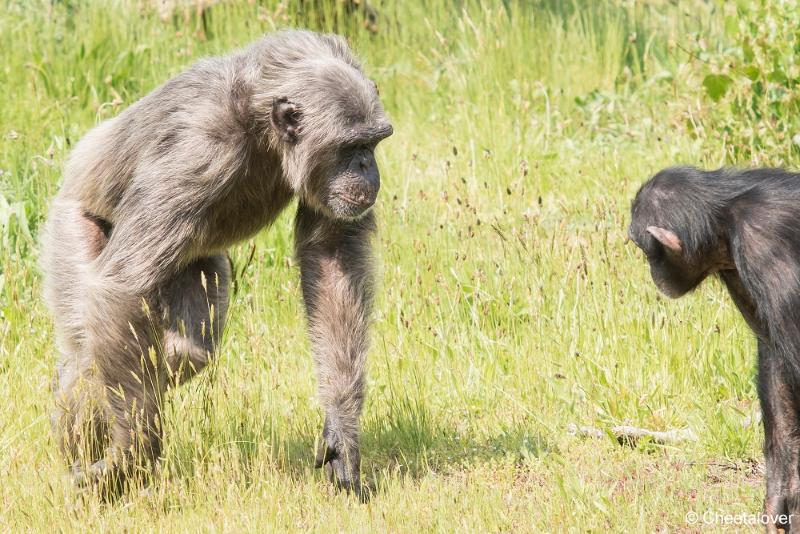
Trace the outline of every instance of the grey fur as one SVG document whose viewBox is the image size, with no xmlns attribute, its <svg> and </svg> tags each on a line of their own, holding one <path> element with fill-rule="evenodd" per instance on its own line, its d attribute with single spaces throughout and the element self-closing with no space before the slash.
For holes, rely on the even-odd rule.
<svg viewBox="0 0 800 534">
<path fill-rule="evenodd" d="M 57 404 L 53 425 L 63 452 L 74 462 L 76 479 L 122 479 L 138 466 L 153 465 L 160 455 L 162 434 L 159 417 L 163 393 L 169 385 L 187 380 L 205 366 L 223 332 L 231 273 L 224 250 L 271 224 L 296 195 L 299 199 L 296 229 L 296 243 L 313 352 L 319 376 L 319 394 L 326 416 L 324 436 L 328 451 L 319 458 L 339 485 L 359 490 L 359 420 L 364 394 L 364 372 L 373 281 L 369 243 L 376 227 L 371 208 L 380 184 L 373 151 L 378 142 L 392 133 L 373 85 L 341 38 L 301 31 L 287 31 L 267 36 L 243 51 L 224 57 L 204 59 L 111 119 L 94 128 L 79 142 L 68 161 L 64 183 L 51 208 L 44 237 L 42 264 L 45 275 L 45 297 L 54 317 L 60 354 L 56 380 Z"/>
</svg>

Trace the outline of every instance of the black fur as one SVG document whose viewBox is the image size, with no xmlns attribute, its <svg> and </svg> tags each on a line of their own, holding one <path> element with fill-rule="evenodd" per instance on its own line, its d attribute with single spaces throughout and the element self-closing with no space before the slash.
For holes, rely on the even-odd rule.
<svg viewBox="0 0 800 534">
<path fill-rule="evenodd" d="M 668 296 L 678 297 L 695 288 L 709 275 L 718 275 L 725 284 L 735 303 L 758 338 L 758 391 L 763 413 L 767 475 L 766 512 L 772 514 L 800 514 L 800 477 L 798 460 L 800 456 L 800 364 L 800 174 L 774 169 L 704 171 L 689 167 L 665 169 L 640 188 L 633 203 L 629 237 L 646 253 L 655 284 Z"/>
</svg>

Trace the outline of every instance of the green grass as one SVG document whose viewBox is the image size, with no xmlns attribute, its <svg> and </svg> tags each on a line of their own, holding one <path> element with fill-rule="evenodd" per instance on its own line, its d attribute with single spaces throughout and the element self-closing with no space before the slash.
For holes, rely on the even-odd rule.
<svg viewBox="0 0 800 534">
<path fill-rule="evenodd" d="M 197 37 L 195 20 L 164 21 L 125 3 L 2 1 L 0 5 L 0 455 L 0 530 L 272 531 L 691 531 L 686 512 L 756 513 L 762 508 L 761 428 L 741 424 L 758 406 L 753 380 L 754 341 L 719 283 L 711 282 L 684 300 L 667 301 L 656 293 L 641 255 L 625 240 L 629 202 L 641 182 L 658 169 L 678 162 L 712 166 L 730 162 L 725 138 L 695 125 L 716 111 L 702 91 L 702 65 L 678 46 L 696 36 L 723 47 L 722 15 L 704 2 L 541 1 L 537 2 L 374 2 L 382 16 L 375 36 L 347 22 L 342 27 L 378 85 L 396 132 L 379 150 L 384 184 L 378 212 L 382 227 L 376 245 L 381 274 L 370 359 L 369 394 L 363 419 L 363 472 L 378 491 L 366 506 L 331 490 L 311 461 L 321 421 L 291 245 L 291 212 L 281 217 L 272 229 L 231 250 L 240 269 L 255 246 L 254 260 L 243 273 L 216 368 L 172 395 L 166 421 L 165 473 L 146 496 L 132 495 L 114 506 L 74 497 L 49 432 L 50 386 L 55 356 L 51 325 L 40 299 L 37 234 L 70 147 L 96 122 L 112 116 L 201 56 L 226 52 L 280 26 L 315 23 L 270 1 L 263 8 L 242 0 L 211 8 L 206 41 Z M 590 440 L 568 434 L 569 423 L 607 428 L 622 423 L 658 430 L 692 427 L 700 441 L 661 446 L 620 447 L 614 439 Z"/>
</svg>

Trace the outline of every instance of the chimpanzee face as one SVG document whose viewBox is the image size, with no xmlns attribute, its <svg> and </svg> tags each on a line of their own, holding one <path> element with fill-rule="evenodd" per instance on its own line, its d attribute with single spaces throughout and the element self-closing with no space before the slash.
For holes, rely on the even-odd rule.
<svg viewBox="0 0 800 534">
<path fill-rule="evenodd" d="M 331 157 L 325 159 L 332 164 L 317 167 L 317 172 L 322 175 L 315 183 L 317 188 L 308 188 L 308 194 L 314 194 L 318 203 L 334 218 L 347 219 L 359 217 L 375 204 L 380 185 L 380 175 L 374 152 L 377 144 L 383 139 L 392 134 L 392 127 L 387 121 L 370 128 L 352 129 L 359 134 L 330 148 Z"/>
<path fill-rule="evenodd" d="M 646 255 L 654 283 L 662 293 L 671 298 L 679 298 L 694 289 L 713 271 L 712 266 L 696 258 L 688 258 L 684 255 L 681 241 L 674 232 L 655 226 L 648 226 L 643 233 L 635 232 L 632 224 L 629 234 L 630 238 Z"/>
<path fill-rule="evenodd" d="M 307 106 L 282 98 L 275 100 L 271 114 L 272 127 L 286 148 L 284 167 L 290 182 L 302 201 L 319 212 L 332 218 L 348 220 L 360 217 L 374 205 L 380 186 L 380 174 L 375 156 L 375 149 L 379 142 L 393 134 L 393 129 L 382 108 L 375 85 L 354 68 L 336 68 L 328 72 L 334 79 L 323 79 L 325 91 L 316 99 L 327 103 Z"/>
</svg>

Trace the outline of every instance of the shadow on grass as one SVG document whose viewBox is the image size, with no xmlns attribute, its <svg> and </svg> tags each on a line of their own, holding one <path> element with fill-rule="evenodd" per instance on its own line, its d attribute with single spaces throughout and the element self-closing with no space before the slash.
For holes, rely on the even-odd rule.
<svg viewBox="0 0 800 534">
<path fill-rule="evenodd" d="M 529 459 L 540 456 L 553 448 L 541 435 L 525 427 L 500 430 L 494 434 L 478 438 L 469 438 L 466 432 L 452 426 L 432 425 L 428 417 L 413 417 L 411 413 L 404 412 L 381 421 L 377 420 L 368 421 L 365 425 L 362 447 L 363 452 L 362 471 L 366 479 L 379 495 L 387 483 L 402 477 L 416 482 L 432 473 L 446 475 L 469 465 L 510 459 L 520 464 Z"/>
<path fill-rule="evenodd" d="M 363 420 L 362 439 L 362 481 L 370 488 L 372 498 L 379 497 L 388 484 L 399 479 L 417 481 L 432 473 L 447 475 L 468 465 L 502 459 L 522 463 L 528 459 L 538 457 L 553 448 L 541 435 L 524 426 L 502 430 L 479 439 L 469 439 L 464 429 L 433 422 L 427 409 L 418 401 L 405 396 L 388 401 L 388 416 L 369 416 Z M 195 421 L 192 432 L 170 432 L 165 452 L 171 478 L 186 481 L 196 476 L 207 467 L 221 459 L 231 471 L 231 482 L 248 487 L 258 482 L 258 473 L 266 467 L 286 474 L 291 480 L 306 481 L 314 477 L 323 480 L 322 472 L 314 469 L 315 449 L 322 427 L 322 417 L 294 422 L 291 416 L 257 420 L 251 409 L 231 413 L 228 419 Z M 181 416 L 174 411 L 170 417 Z"/>
</svg>

